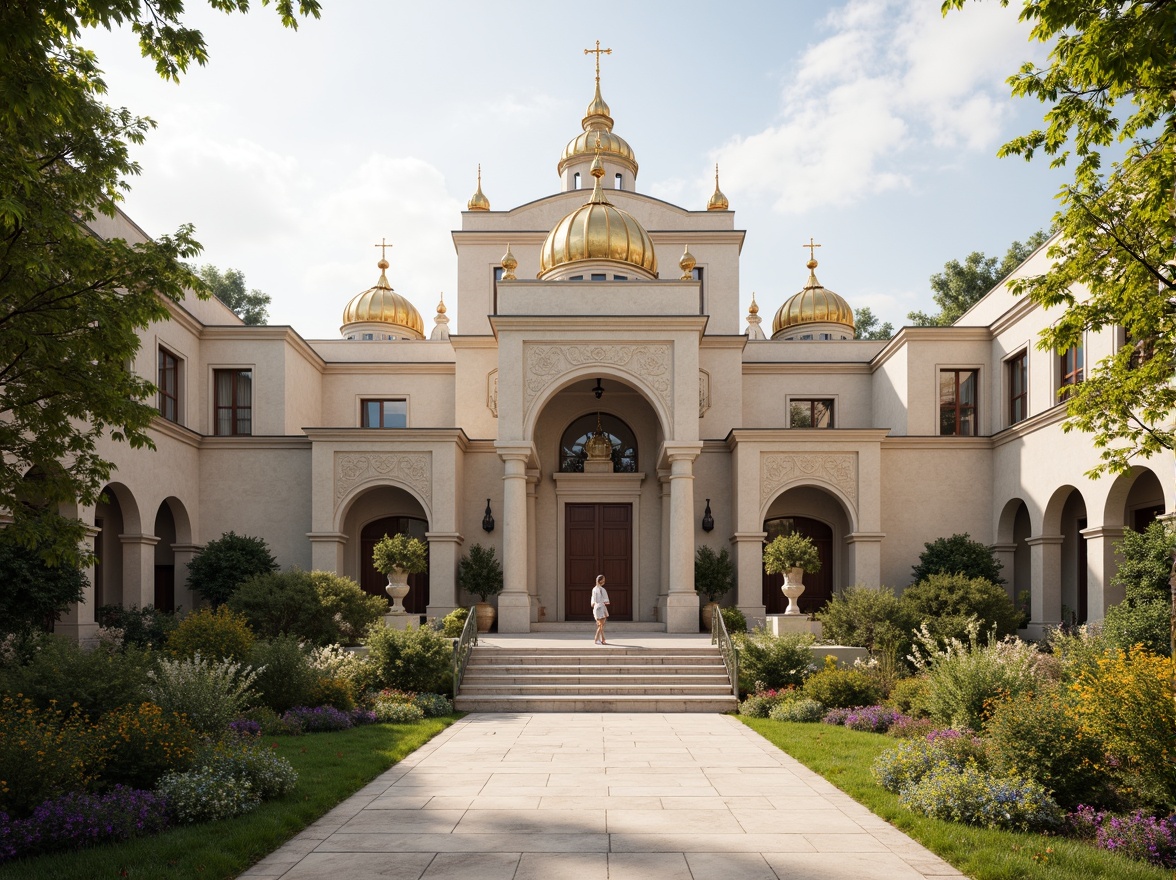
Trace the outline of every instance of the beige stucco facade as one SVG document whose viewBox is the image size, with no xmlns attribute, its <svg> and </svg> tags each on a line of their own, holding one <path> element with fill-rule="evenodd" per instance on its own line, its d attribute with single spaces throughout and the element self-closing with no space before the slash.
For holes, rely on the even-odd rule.
<svg viewBox="0 0 1176 880">
<path fill-rule="evenodd" d="M 1125 528 L 1174 510 L 1171 458 L 1142 461 L 1131 474 L 1094 480 L 1084 476 L 1099 460 L 1088 436 L 1062 432 L 1060 357 L 1036 348 L 1037 335 L 1058 316 L 997 288 L 951 328 L 905 328 L 889 341 L 840 340 L 824 318 L 780 330 L 740 311 L 739 258 L 745 235 L 719 192 L 709 206 L 681 207 L 639 193 L 635 161 L 602 154 L 601 189 L 591 195 L 593 151 L 562 157 L 554 193 L 508 210 L 467 210 L 452 235 L 458 272 L 458 325 L 440 311 L 423 333 L 370 320 L 345 321 L 340 339 L 305 340 L 290 326 L 246 327 L 223 305 L 190 297 L 145 331 L 134 370 L 155 378 L 161 349 L 178 362 L 176 418 L 155 420 L 153 452 L 107 441 L 102 450 L 117 466 L 103 504 L 77 512 L 90 525 L 99 559 L 86 600 L 59 626 L 82 639 L 92 633 L 98 602 L 196 604 L 185 586 L 185 565 L 202 545 L 230 530 L 265 538 L 282 565 L 321 568 L 363 578 L 363 528 L 393 516 L 415 520 L 430 543 L 428 615 L 471 602 L 455 583 L 458 559 L 475 541 L 493 547 L 504 563 L 506 587 L 497 600 L 501 631 L 526 632 L 538 623 L 575 618 L 574 581 L 595 558 L 620 568 L 633 619 L 684 632 L 699 626 L 692 562 L 698 545 L 729 549 L 738 566 L 737 586 L 726 599 L 755 621 L 767 613 L 760 548 L 773 523 L 802 520 L 824 535 L 830 589 L 856 584 L 903 588 L 925 542 L 963 531 L 996 549 L 1012 596 L 1030 595 L 1032 629 L 1071 619 L 1099 619 L 1116 600 L 1114 543 Z M 593 204 L 621 212 L 645 229 L 657 255 L 657 276 L 631 263 L 623 241 L 540 274 L 548 236 L 568 214 Z M 565 454 L 569 426 L 598 415 L 632 440 L 632 454 L 615 473 L 585 472 Z M 945 431 L 941 386 L 947 376 L 968 377 L 975 395 L 968 428 Z M 602 549 L 571 521 L 601 511 L 619 516 Z M 246 373 L 249 400 L 233 400 L 234 430 L 225 431 L 224 372 Z M 804 287 L 805 269 L 798 259 L 795 287 L 759 296 L 766 317 Z M 1113 353 L 1119 337 L 1112 330 L 1086 339 L 1086 364 Z M 101 222 L 100 234 L 135 239 L 143 233 L 122 216 Z M 363 425 L 372 402 L 398 414 L 391 426 Z M 1014 361 L 1025 354 L 1026 396 L 1015 410 Z M 339 279 L 339 311 L 366 279 Z M 378 290 L 396 282 L 396 269 L 381 261 Z M 1017 271 L 1031 275 L 1045 266 L 1043 249 Z M 515 280 L 501 277 L 508 247 L 517 264 Z M 833 261 L 820 274 L 837 277 Z"/>
</svg>

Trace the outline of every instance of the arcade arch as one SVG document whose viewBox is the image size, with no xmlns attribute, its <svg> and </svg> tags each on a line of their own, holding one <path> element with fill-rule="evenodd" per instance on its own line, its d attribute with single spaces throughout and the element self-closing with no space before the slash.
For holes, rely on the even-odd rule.
<svg viewBox="0 0 1176 880">
<path fill-rule="evenodd" d="M 851 519 L 841 500 L 829 490 L 816 485 L 799 485 L 784 490 L 771 501 L 766 510 L 763 526 L 768 542 L 778 535 L 795 531 L 812 539 L 821 556 L 821 569 L 817 572 L 806 572 L 804 576 L 805 591 L 798 602 L 803 613 L 810 613 L 820 610 L 843 584 L 853 582 L 852 566 L 848 557 L 846 539 L 852 532 Z M 784 613 L 787 603 L 780 591 L 783 576 L 763 574 L 763 599 L 767 614 Z"/>
</svg>

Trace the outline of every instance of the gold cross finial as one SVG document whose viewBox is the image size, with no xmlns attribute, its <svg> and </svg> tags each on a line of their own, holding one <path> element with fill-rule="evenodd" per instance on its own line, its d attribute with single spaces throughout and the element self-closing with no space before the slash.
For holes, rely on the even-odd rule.
<svg viewBox="0 0 1176 880">
<path fill-rule="evenodd" d="M 810 237 L 810 243 L 802 245 L 802 247 L 810 248 L 810 261 L 815 259 L 815 248 L 822 246 L 822 245 L 814 243 L 813 237 Z"/>
<path fill-rule="evenodd" d="M 394 245 L 387 244 L 385 238 L 382 237 L 382 242 L 373 246 L 381 248 L 381 260 L 386 260 L 386 247 L 391 247 Z"/>
<path fill-rule="evenodd" d="M 611 54 L 613 50 L 611 48 L 605 49 L 600 49 L 600 41 L 596 40 L 596 49 L 585 49 L 583 54 L 596 54 L 595 64 L 596 81 L 599 85 L 600 73 L 600 58 L 601 54 Z"/>
</svg>

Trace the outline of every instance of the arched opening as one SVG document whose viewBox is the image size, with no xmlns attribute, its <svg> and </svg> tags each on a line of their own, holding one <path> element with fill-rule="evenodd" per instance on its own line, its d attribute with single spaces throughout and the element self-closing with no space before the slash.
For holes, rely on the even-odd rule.
<svg viewBox="0 0 1176 880">
<path fill-rule="evenodd" d="M 124 591 L 124 556 L 121 536 L 125 534 L 138 534 L 140 530 L 140 520 L 137 505 L 131 492 L 121 484 L 109 484 L 103 489 L 99 503 L 95 506 L 94 525 L 97 532 L 94 541 L 95 558 L 94 571 L 94 614 L 97 621 L 97 610 L 104 605 L 127 604 L 127 597 L 131 596 L 129 604 L 135 604 L 135 593 Z"/>
<path fill-rule="evenodd" d="M 608 411 L 581 416 L 573 421 L 562 434 L 559 450 L 559 472 L 564 473 L 583 473 L 586 456 L 585 444 L 599 429 L 612 446 L 613 473 L 636 473 L 638 469 L 637 442 L 635 432 L 622 420 Z"/>
<path fill-rule="evenodd" d="M 1032 533 L 1031 520 L 1027 505 L 1021 501 L 1014 517 L 1012 538 L 1015 546 L 1012 571 L 1005 573 L 1006 581 L 1011 584 L 1013 601 L 1020 607 L 1027 604 L 1025 598 L 1031 594 L 1031 561 L 1030 550 L 1027 542 Z"/>
<path fill-rule="evenodd" d="M 154 549 L 154 607 L 160 611 L 172 612 L 176 611 L 176 569 L 174 545 L 178 542 L 176 521 L 168 502 L 164 501 L 160 506 L 155 519 L 154 534 L 159 540 Z"/>
<path fill-rule="evenodd" d="M 386 592 L 387 578 L 374 569 L 372 562 L 372 551 L 375 544 L 385 535 L 406 534 L 427 542 L 425 536 L 429 529 L 427 515 L 420 502 L 406 490 L 395 486 L 383 485 L 373 487 L 358 495 L 352 502 L 344 515 L 342 531 L 350 537 L 344 573 L 358 582 L 365 592 L 383 598 L 391 604 Z M 410 592 L 402 602 L 408 614 L 425 614 L 429 599 L 429 575 L 427 571 L 409 577 Z"/>
<path fill-rule="evenodd" d="M 1043 520 L 1043 538 L 1060 536 L 1062 540 L 1056 558 L 1058 591 L 1056 600 L 1061 607 L 1054 606 L 1048 596 L 1049 589 L 1043 599 L 1043 613 L 1047 615 L 1044 620 L 1058 619 L 1065 624 L 1085 623 L 1089 615 L 1087 538 L 1082 532 L 1088 525 L 1087 507 L 1081 492 L 1073 486 L 1064 486 L 1055 491 L 1047 506 Z M 1046 556 L 1044 577 L 1049 578 L 1050 557 Z"/>
<path fill-rule="evenodd" d="M 830 493 L 816 486 L 796 486 L 780 494 L 771 504 L 765 517 L 763 527 L 769 542 L 779 535 L 795 532 L 810 538 L 816 546 L 821 559 L 820 571 L 804 573 L 805 590 L 798 603 L 802 613 L 813 613 L 822 609 L 832 596 L 848 565 L 844 552 L 845 538 L 851 531 L 849 520 L 840 501 Z M 788 604 L 781 591 L 783 576 L 763 573 L 762 578 L 763 600 L 767 614 L 783 614 Z"/>
<path fill-rule="evenodd" d="M 1119 477 L 1120 481 L 1128 482 L 1130 486 L 1122 503 L 1122 523 L 1133 530 L 1139 532 L 1145 531 L 1150 524 L 1165 513 L 1165 503 L 1163 489 L 1155 473 L 1149 469 L 1140 466 L 1132 473 Z M 1118 493 L 1112 491 L 1112 496 Z"/>
</svg>

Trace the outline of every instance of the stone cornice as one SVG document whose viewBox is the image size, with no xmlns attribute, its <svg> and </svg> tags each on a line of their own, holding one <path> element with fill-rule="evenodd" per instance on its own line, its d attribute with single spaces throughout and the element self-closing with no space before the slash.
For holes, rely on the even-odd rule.
<svg viewBox="0 0 1176 880">
<path fill-rule="evenodd" d="M 455 350 L 460 349 L 498 349 L 498 342 L 494 335 L 451 335 L 450 340 L 450 344 Z"/>
<path fill-rule="evenodd" d="M 742 366 L 743 375 L 793 375 L 816 374 L 869 375 L 874 371 L 870 362 L 764 362 L 744 362 Z"/>
<path fill-rule="evenodd" d="M 882 444 L 884 450 L 911 449 L 970 449 L 991 450 L 993 446 L 992 438 L 988 436 L 976 437 L 966 437 L 931 435 L 900 435 L 887 437 Z"/>
<path fill-rule="evenodd" d="M 232 437 L 210 436 L 206 435 L 201 438 L 200 449 L 205 450 L 298 450 L 311 448 L 311 442 L 307 437 L 298 435 L 238 436 Z"/>
<path fill-rule="evenodd" d="M 659 335 L 675 331 L 692 331 L 702 338 L 709 316 L 689 315 L 667 316 L 659 315 L 594 316 L 590 315 L 491 315 L 490 321 L 496 335 L 501 330 L 554 330 L 584 332 L 591 329 L 594 344 L 642 344 L 667 341 Z M 636 339 L 628 338 L 599 342 L 600 331 L 629 330 L 648 334 L 652 328 L 658 332 L 658 337 Z M 577 341 L 572 339 L 562 340 L 543 339 L 543 343 L 556 344 Z"/>
<path fill-rule="evenodd" d="M 149 429 L 163 435 L 171 438 L 192 447 L 197 448 L 201 445 L 202 437 L 199 433 L 156 415 L 153 419 Z"/>
<path fill-rule="evenodd" d="M 204 325 L 200 335 L 202 340 L 229 340 L 238 342 L 247 341 L 277 341 L 284 342 L 296 351 L 305 359 L 321 371 L 327 362 L 300 334 L 288 325 L 235 326 L 225 325 Z"/>
<path fill-rule="evenodd" d="M 329 375 L 349 374 L 362 375 L 378 374 L 383 375 L 453 375 L 457 372 L 455 361 L 435 362 L 397 362 L 385 361 L 373 363 L 369 362 L 344 362 L 334 361 L 326 364 L 322 372 Z"/>
<path fill-rule="evenodd" d="M 1064 403 L 1058 403 L 1049 409 L 1029 417 L 1016 424 L 1002 430 L 992 437 L 994 447 L 999 447 L 1015 440 L 1021 439 L 1042 429 L 1057 424 L 1066 418 L 1066 407 Z"/>
<path fill-rule="evenodd" d="M 394 450 L 394 445 L 429 443 L 455 443 L 464 451 L 468 446 L 469 440 L 462 428 L 393 428 L 331 427 L 309 427 L 301 429 L 306 433 L 308 441 L 314 443 L 338 443 L 377 442 Z"/>
<path fill-rule="evenodd" d="M 789 450 L 802 445 L 806 450 L 816 444 L 822 447 L 848 445 L 887 443 L 888 429 L 823 429 L 737 428 L 730 431 L 724 441 L 729 449 L 734 450 L 740 443 L 769 444 L 776 446 L 786 446 Z"/>
<path fill-rule="evenodd" d="M 704 335 L 699 344 L 700 349 L 721 349 L 738 350 L 742 351 L 745 347 L 747 342 L 747 338 L 745 334 L 732 335 L 725 334 L 721 335 Z"/>
<path fill-rule="evenodd" d="M 940 342 L 945 341 L 957 342 L 962 341 L 992 342 L 993 333 L 989 327 L 965 327 L 949 326 L 947 327 L 902 327 L 870 363 L 873 370 L 879 369 L 911 340 Z"/>
</svg>

